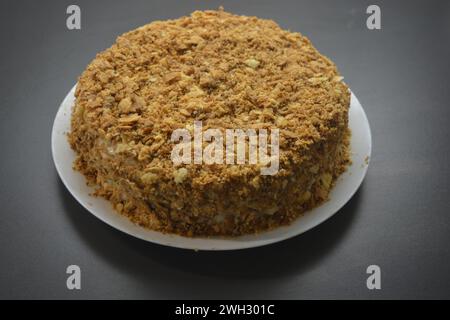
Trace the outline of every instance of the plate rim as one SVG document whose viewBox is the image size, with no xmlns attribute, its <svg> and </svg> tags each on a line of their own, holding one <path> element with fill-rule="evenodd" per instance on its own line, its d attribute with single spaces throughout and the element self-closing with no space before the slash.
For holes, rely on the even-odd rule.
<svg viewBox="0 0 450 320">
<path fill-rule="evenodd" d="M 254 235 L 247 235 L 236 237 L 211 237 L 203 238 L 199 237 L 191 238 L 152 230 L 141 227 L 134 224 L 127 218 L 117 213 L 111 205 L 110 210 L 113 214 L 127 220 L 122 225 L 117 223 L 100 214 L 77 194 L 74 186 L 73 188 L 65 175 L 60 162 L 58 161 L 57 148 L 58 135 L 57 128 L 60 124 L 58 120 L 64 116 L 68 117 L 69 127 L 71 115 L 73 105 L 69 106 L 68 111 L 69 115 L 64 115 L 65 109 L 72 98 L 73 100 L 77 82 L 68 92 L 59 106 L 52 125 L 51 142 L 52 159 L 59 177 L 68 191 L 83 208 L 106 224 L 115 229 L 142 240 L 161 245 L 183 249 L 209 251 L 222 251 L 248 249 L 259 247 L 283 241 L 300 235 L 318 226 L 333 216 L 341 210 L 343 206 L 351 200 L 360 187 L 367 173 L 370 161 L 372 150 L 372 138 L 370 125 L 366 113 L 355 94 L 350 89 L 351 95 L 351 101 L 350 106 L 358 107 L 365 127 L 365 132 L 367 136 L 366 155 L 368 159 L 365 165 L 362 165 L 362 171 L 359 178 L 345 198 L 337 207 L 331 210 L 332 212 L 316 218 L 315 221 L 297 232 L 293 231 L 283 233 L 279 236 L 277 236 L 267 239 L 257 239 L 262 235 L 281 230 L 294 226 L 296 222 L 305 216 L 300 216 L 294 222 L 289 225 L 280 227 Z M 333 200 L 330 196 L 330 199 L 318 206 L 306 212 L 305 215 L 314 214 L 314 211 Z M 90 199 L 110 202 L 103 198 L 91 196 L 87 191 Z M 166 238 L 166 242 L 155 239 L 155 236 Z M 63 132 L 66 144 L 69 145 L 67 138 L 67 132 Z M 132 232 L 136 227 L 142 232 Z M 338 179 L 345 178 L 346 171 Z M 69 165 L 72 168 L 74 158 Z M 247 238 L 255 238 L 250 241 L 244 239 Z M 82 174 L 72 169 L 75 174 Z M 354 153 L 351 149 L 352 161 Z M 92 191 L 92 187 L 85 186 Z M 211 244 L 205 246 L 205 242 Z M 351 140 L 354 138 L 352 133 Z M 131 227 L 130 223 L 135 226 Z"/>
</svg>

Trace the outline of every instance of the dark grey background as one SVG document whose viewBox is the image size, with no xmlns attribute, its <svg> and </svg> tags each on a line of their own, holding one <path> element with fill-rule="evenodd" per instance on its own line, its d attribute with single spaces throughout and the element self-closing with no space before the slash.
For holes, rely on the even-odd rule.
<svg viewBox="0 0 450 320">
<path fill-rule="evenodd" d="M 449 125 L 450 3 L 444 1 L 122 1 L 2 1 L 0 12 L 0 269 L 0 298 L 289 298 L 450 298 Z M 95 54 L 111 45 L 119 34 L 149 22 L 186 15 L 195 9 L 216 8 L 221 4 L 231 12 L 274 19 L 283 27 L 307 35 L 320 51 L 335 61 L 348 83 L 359 98 L 369 118 L 373 136 L 373 152 L 368 174 L 360 190 L 338 214 L 315 229 L 288 241 L 261 248 L 231 252 L 193 252 L 159 246 L 135 239 L 109 227 L 84 210 L 69 194 L 57 176 L 50 151 L 50 137 L 53 119 L 60 103 L 79 75 Z M 382 8 L 382 31 L 369 31 L 365 26 L 367 6 L 374 2 Z M 80 5 L 82 12 L 82 31 L 66 30 L 66 7 L 73 3 Z M 373 263 L 382 268 L 382 290 L 370 292 L 366 287 L 366 267 Z M 76 264 L 82 268 L 82 291 L 66 290 L 66 266 Z"/>
</svg>

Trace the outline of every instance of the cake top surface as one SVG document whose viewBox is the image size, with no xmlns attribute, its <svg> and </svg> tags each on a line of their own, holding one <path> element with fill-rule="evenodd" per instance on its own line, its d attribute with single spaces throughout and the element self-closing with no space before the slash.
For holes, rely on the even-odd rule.
<svg viewBox="0 0 450 320">
<path fill-rule="evenodd" d="M 136 164 L 143 170 L 154 167 L 160 167 L 169 174 L 175 169 L 170 156 L 173 145 L 169 142 L 174 129 L 185 128 L 191 130 L 194 121 L 202 121 L 203 128 L 280 129 L 280 167 L 285 163 L 302 163 L 302 151 L 308 149 L 310 145 L 321 141 L 341 122 L 346 120 L 350 97 L 349 91 L 332 62 L 318 52 L 304 36 L 281 29 L 275 22 L 254 17 L 238 16 L 219 10 L 215 11 L 195 11 L 189 16 L 174 20 L 153 22 L 120 36 L 112 47 L 97 55 L 81 76 L 77 87 L 75 112 L 82 112 L 84 122 L 99 129 L 97 134 L 136 158 Z M 200 179 L 216 178 L 234 168 L 211 166 L 198 166 L 190 170 L 202 170 Z M 258 168 L 243 165 L 239 170 L 254 171 Z"/>
</svg>

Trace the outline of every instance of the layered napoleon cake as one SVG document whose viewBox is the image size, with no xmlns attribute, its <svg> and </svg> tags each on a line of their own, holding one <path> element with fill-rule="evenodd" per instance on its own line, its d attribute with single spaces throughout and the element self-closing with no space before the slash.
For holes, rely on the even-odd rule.
<svg viewBox="0 0 450 320">
<path fill-rule="evenodd" d="M 189 16 L 173 20 L 153 22 L 120 36 L 110 48 L 98 54 L 81 75 L 76 88 L 76 101 L 73 109 L 69 141 L 77 156 L 74 167 L 86 176 L 88 183 L 96 188 L 95 194 L 109 200 L 117 211 L 135 223 L 152 230 L 189 236 L 238 235 L 256 233 L 290 223 L 305 212 L 327 200 L 330 190 L 349 162 L 349 140 L 348 117 L 350 93 L 333 63 L 317 51 L 305 36 L 281 29 L 274 21 L 230 14 L 220 9 L 216 11 L 196 11 Z M 176 163 L 172 156 L 177 141 L 172 140 L 174 131 L 184 129 L 193 134 L 194 124 L 200 122 L 203 130 L 214 129 L 221 133 L 228 129 L 237 129 L 273 132 L 278 129 L 278 170 L 273 174 L 262 174 L 261 167 L 268 163 L 251 163 L 248 158 L 244 163 Z M 201 148 L 209 141 L 200 140 Z M 225 145 L 225 140 L 214 140 Z"/>
</svg>

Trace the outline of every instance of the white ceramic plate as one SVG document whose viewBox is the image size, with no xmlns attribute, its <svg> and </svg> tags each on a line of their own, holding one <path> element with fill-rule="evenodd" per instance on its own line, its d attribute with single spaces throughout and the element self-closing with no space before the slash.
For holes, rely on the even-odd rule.
<svg viewBox="0 0 450 320">
<path fill-rule="evenodd" d="M 352 164 L 348 169 L 338 180 L 330 195 L 330 200 L 300 217 L 290 225 L 256 235 L 243 236 L 234 238 L 189 238 L 175 235 L 171 235 L 145 229 L 132 223 L 126 218 L 115 212 L 110 203 L 102 198 L 90 196 L 93 189 L 87 186 L 83 175 L 71 168 L 76 154 L 70 147 L 66 135 L 70 128 L 71 109 L 74 103 L 75 86 L 67 95 L 60 106 L 55 118 L 52 133 L 52 153 L 56 168 L 62 181 L 73 196 L 90 212 L 98 218 L 116 229 L 141 239 L 163 245 L 181 248 L 200 250 L 234 250 L 261 246 L 281 241 L 298 235 L 318 225 L 336 213 L 354 194 L 362 182 L 368 167 L 366 156 L 369 160 L 371 153 L 371 134 L 369 124 L 365 113 L 356 96 L 352 93 L 351 98 L 351 105 L 349 115 L 349 125 L 352 131 L 351 143 L 352 159 Z"/>
</svg>

